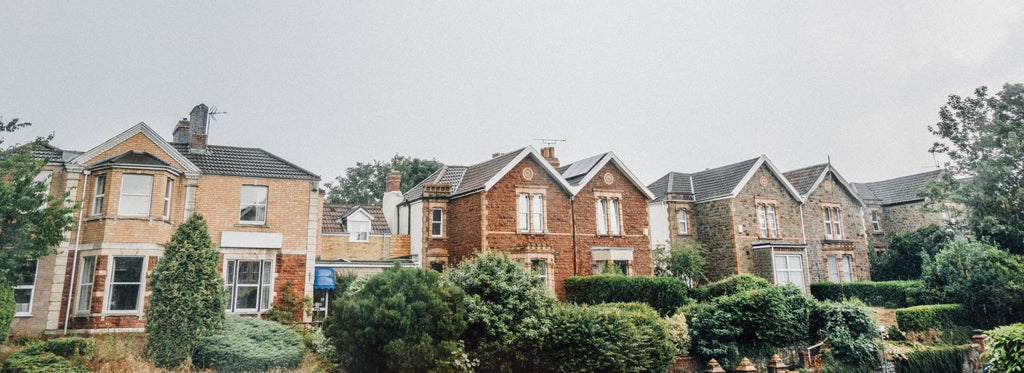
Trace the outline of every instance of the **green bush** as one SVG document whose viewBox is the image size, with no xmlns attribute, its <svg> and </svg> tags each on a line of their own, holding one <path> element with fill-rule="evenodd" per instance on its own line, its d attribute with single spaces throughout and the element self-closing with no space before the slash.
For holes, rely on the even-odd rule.
<svg viewBox="0 0 1024 373">
<path fill-rule="evenodd" d="M 905 332 L 912 331 L 923 331 L 928 329 L 945 330 L 960 326 L 971 326 L 973 323 L 973 319 L 967 309 L 959 304 L 940 304 L 938 305 L 924 305 L 898 309 L 894 310 L 898 326 L 900 330 Z"/>
<path fill-rule="evenodd" d="M 962 237 L 957 237 L 936 254 L 933 260 L 925 264 L 922 277 L 926 293 L 934 299 L 940 299 L 945 302 L 963 304 L 983 328 L 1024 320 L 1024 267 L 1017 258 L 1000 249 Z"/>
<path fill-rule="evenodd" d="M 914 305 L 918 303 L 923 284 L 919 281 L 887 281 L 885 282 L 865 282 L 843 283 L 819 282 L 811 284 L 810 289 L 813 296 L 817 299 L 823 301 L 839 301 L 856 298 L 871 306 L 889 308 L 902 308 Z"/>
<path fill-rule="evenodd" d="M 195 348 L 192 361 L 198 367 L 215 369 L 219 372 L 245 372 L 295 368 L 302 363 L 304 351 L 302 337 L 296 332 L 278 323 L 255 318 L 230 315 L 225 320 L 223 329 L 220 333 L 200 339 Z"/>
<path fill-rule="evenodd" d="M 0 280 L 0 343 L 4 342 L 8 336 L 16 309 L 13 288 L 2 280 Z"/>
<path fill-rule="evenodd" d="M 871 278 L 876 281 L 907 280 L 918 280 L 921 276 L 925 257 L 931 258 L 948 242 L 953 239 L 953 234 L 943 227 L 936 225 L 930 225 L 910 232 L 895 233 L 890 238 L 885 252 L 876 254 L 871 250 L 870 260 Z"/>
<path fill-rule="evenodd" d="M 546 353 L 544 364 L 547 371 L 558 372 L 662 372 L 671 361 L 674 349 L 664 322 L 653 308 L 641 303 L 606 303 L 601 305 L 585 306 L 561 305 L 555 308 L 552 331 L 544 346 Z"/>
<path fill-rule="evenodd" d="M 693 240 L 683 240 L 673 245 L 661 244 L 657 245 L 653 251 L 655 266 L 655 274 L 659 276 L 678 277 L 686 276 L 696 282 L 702 282 L 706 280 L 705 272 L 704 268 L 706 264 L 704 252 L 701 244 Z"/>
<path fill-rule="evenodd" d="M 874 372 L 877 368 L 880 349 L 878 326 L 868 309 L 861 304 L 850 302 L 834 302 L 828 301 L 815 304 L 810 315 L 810 324 L 814 340 L 829 342 L 825 350 L 837 363 L 842 365 L 842 371 L 851 372 Z"/>
<path fill-rule="evenodd" d="M 997 372 L 1019 373 L 1024 372 L 1024 324 L 1019 323 L 1010 325 L 1003 326 L 987 332 L 989 345 L 988 355 L 989 361 L 992 365 L 992 371 Z"/>
<path fill-rule="evenodd" d="M 971 347 L 967 345 L 950 346 L 944 345 L 936 346 L 921 346 L 907 353 L 903 356 L 898 356 L 894 361 L 897 372 L 908 373 L 960 372 L 964 362 Z M 1001 369 L 995 371 L 1004 372 Z"/>
<path fill-rule="evenodd" d="M 695 289 L 693 297 L 700 302 L 706 302 L 718 297 L 736 294 L 750 290 L 761 289 L 771 287 L 771 283 L 762 278 L 747 274 L 734 275 L 719 281 L 700 286 Z"/>
<path fill-rule="evenodd" d="M 152 291 L 149 306 L 146 311 L 147 323 L 146 356 L 154 362 L 157 367 L 173 368 L 179 365 L 190 355 L 195 344 L 202 338 L 217 333 L 223 326 L 225 311 L 224 281 L 218 270 L 220 257 L 209 235 L 206 223 L 201 215 L 195 214 L 188 218 L 173 234 L 164 251 L 164 255 L 157 263 L 150 280 Z"/>
<path fill-rule="evenodd" d="M 94 340 L 88 338 L 78 337 L 62 337 L 44 341 L 40 346 L 42 351 L 49 352 L 67 358 L 75 356 L 90 356 L 96 349 L 96 344 Z"/>
<path fill-rule="evenodd" d="M 685 314 L 683 312 L 679 312 L 672 316 L 664 318 L 668 332 L 669 340 L 673 343 L 674 349 L 673 354 L 681 356 L 688 356 L 691 345 L 691 340 L 689 332 L 689 327 L 687 323 Z"/>
<path fill-rule="evenodd" d="M 23 350 L 9 356 L 3 365 L 3 372 L 8 373 L 49 373 L 53 372 L 70 373 L 87 373 L 91 371 L 84 367 L 72 363 L 68 360 L 64 358 L 49 352 L 29 353 Z"/>
<path fill-rule="evenodd" d="M 601 275 L 572 277 L 565 280 L 565 286 L 568 302 L 594 305 L 603 303 L 636 302 L 646 303 L 663 315 L 673 315 L 680 307 L 692 302 L 689 296 L 689 290 L 683 279 L 670 277 L 627 276 Z"/>
</svg>

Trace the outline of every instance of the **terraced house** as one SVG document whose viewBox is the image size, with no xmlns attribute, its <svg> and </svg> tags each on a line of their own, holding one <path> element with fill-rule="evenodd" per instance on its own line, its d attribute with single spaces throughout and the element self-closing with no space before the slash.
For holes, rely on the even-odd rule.
<svg viewBox="0 0 1024 373">
<path fill-rule="evenodd" d="M 943 171 L 936 170 L 879 181 L 863 183 L 854 183 L 853 187 L 868 207 L 865 214 L 870 233 L 869 242 L 874 249 L 884 251 L 887 247 L 889 237 L 894 233 L 907 232 L 932 224 L 942 225 L 957 219 L 957 215 L 962 213 L 963 206 L 952 203 L 942 203 L 940 211 L 925 211 L 926 198 L 918 195 L 928 182 L 937 178 Z"/>
<path fill-rule="evenodd" d="M 65 151 L 52 147 L 40 151 L 37 156 L 48 160 L 44 173 L 54 194 L 65 190 L 82 209 L 75 214 L 80 224 L 57 249 L 58 253 L 38 260 L 27 304 L 21 305 L 12 333 L 37 335 L 46 332 L 141 332 L 146 322 L 144 314 L 149 298 L 148 277 L 162 255 L 164 245 L 181 222 L 196 212 L 206 217 L 210 233 L 222 258 L 222 270 L 230 297 L 227 313 L 258 314 L 268 309 L 289 282 L 296 296 L 312 295 L 312 274 L 320 229 L 321 199 L 318 176 L 261 149 L 207 144 L 207 106 L 200 105 L 174 127 L 172 141 L 167 141 L 143 122 L 84 152 Z"/>
</svg>

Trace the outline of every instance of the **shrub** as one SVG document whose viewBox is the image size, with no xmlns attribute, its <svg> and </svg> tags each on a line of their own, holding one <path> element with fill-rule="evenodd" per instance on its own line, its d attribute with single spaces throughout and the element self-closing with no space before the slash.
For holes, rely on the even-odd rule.
<svg viewBox="0 0 1024 373">
<path fill-rule="evenodd" d="M 669 340 L 673 343 L 674 349 L 673 354 L 680 356 L 688 356 L 691 345 L 691 341 L 689 333 L 689 328 L 687 323 L 685 314 L 682 312 L 677 312 L 676 314 L 670 317 L 665 317 L 664 320 L 666 324 Z"/>
<path fill-rule="evenodd" d="M 687 285 L 680 278 L 668 277 L 628 276 L 597 275 L 588 276 L 571 277 L 565 280 L 565 286 L 567 297 L 567 301 L 571 302 L 594 305 L 604 303 L 627 302 L 640 302 L 648 304 L 663 315 L 670 315 L 675 313 L 678 308 L 691 302 Z"/>
<path fill-rule="evenodd" d="M 66 359 L 49 352 L 30 353 L 23 350 L 11 355 L 3 364 L 3 372 L 8 373 L 48 373 L 52 372 L 73 373 L 87 373 L 91 371 L 86 368 L 72 363 Z"/>
<path fill-rule="evenodd" d="M 61 337 L 44 341 L 41 345 L 42 350 L 48 352 L 67 358 L 75 356 L 88 356 L 93 354 L 96 349 L 96 344 L 94 340 L 88 338 L 78 337 Z"/>
<path fill-rule="evenodd" d="M 680 277 L 684 276 L 698 282 L 702 282 L 706 280 L 704 268 L 706 263 L 703 252 L 702 246 L 697 242 L 689 239 L 688 241 L 680 242 L 668 247 L 663 244 L 659 245 L 654 249 L 655 261 L 655 271 L 658 276 Z"/>
<path fill-rule="evenodd" d="M 989 361 L 992 365 L 992 371 L 997 372 L 1002 372 L 1017 373 L 1024 372 L 1024 324 L 1019 323 L 1005 326 L 988 331 L 989 350 L 987 350 Z"/>
<path fill-rule="evenodd" d="M 191 354 L 194 346 L 200 338 L 214 334 L 222 328 L 225 312 L 224 281 L 218 270 L 220 258 L 208 233 L 206 223 L 201 215 L 195 214 L 188 218 L 172 236 L 164 251 L 164 255 L 157 263 L 150 280 L 152 291 L 149 307 L 146 311 L 147 322 L 146 331 L 147 336 L 146 355 L 157 367 L 172 368 L 178 366 Z"/>
<path fill-rule="evenodd" d="M 930 225 L 910 232 L 895 233 L 891 236 L 886 251 L 879 254 L 872 253 L 870 257 L 871 271 L 871 279 L 878 281 L 903 280 L 915 280 L 921 278 L 924 261 L 925 257 L 931 258 L 948 242 L 953 239 L 953 234 L 944 228 L 937 225 Z"/>
<path fill-rule="evenodd" d="M 13 288 L 4 281 L 0 280 L 0 343 L 4 342 L 8 336 L 13 318 L 16 311 L 16 306 L 14 296 Z"/>
<path fill-rule="evenodd" d="M 480 361 L 476 371 L 485 372 L 505 372 L 535 370 L 540 368 L 530 366 L 538 360 L 542 342 L 550 328 L 550 315 L 554 300 L 538 276 L 527 272 L 521 264 L 512 260 L 506 255 L 484 253 L 461 264 L 443 275 L 446 280 L 462 289 L 466 294 L 464 298 L 468 319 L 468 326 L 462 337 L 466 344 L 470 358 Z"/>
<path fill-rule="evenodd" d="M 856 298 L 871 306 L 889 308 L 902 308 L 914 305 L 919 301 L 922 285 L 921 281 L 888 281 L 884 282 L 865 282 L 843 283 L 819 282 L 811 284 L 810 289 L 812 294 L 816 299 L 824 301 L 839 301 Z"/>
<path fill-rule="evenodd" d="M 694 291 L 694 298 L 702 302 L 706 302 L 718 297 L 735 294 L 746 291 L 771 287 L 771 283 L 762 278 L 746 274 L 734 275 L 716 282 L 700 286 Z"/>
<path fill-rule="evenodd" d="M 951 346 L 947 345 L 929 346 L 919 345 L 917 348 L 906 353 L 902 356 L 897 356 L 894 360 L 897 372 L 908 373 L 960 372 L 962 368 L 968 352 L 972 348 L 968 345 Z"/>
<path fill-rule="evenodd" d="M 224 328 L 220 333 L 200 339 L 195 348 L 193 359 L 195 366 L 214 369 L 220 372 L 245 372 L 295 368 L 302 363 L 304 351 L 302 338 L 297 332 L 276 322 L 266 321 L 251 317 L 243 317 L 235 315 L 230 315 L 225 318 Z"/>
<path fill-rule="evenodd" d="M 607 303 L 591 306 L 561 305 L 555 308 L 552 331 L 545 343 L 546 357 L 544 362 L 546 370 L 556 372 L 661 372 L 670 363 L 674 349 L 664 322 L 653 308 L 641 303 Z"/>
<path fill-rule="evenodd" d="M 965 307 L 959 304 L 940 304 L 938 305 L 924 305 L 894 310 L 899 329 L 905 332 L 914 331 L 922 331 L 930 329 L 944 330 L 959 326 L 969 326 L 973 324 L 971 316 Z"/>
<path fill-rule="evenodd" d="M 344 295 L 333 300 L 331 320 L 326 333 L 337 350 L 340 365 L 350 372 L 428 371 L 432 370 L 464 368 L 467 360 L 458 339 L 466 329 L 467 319 L 463 290 L 442 280 L 439 273 L 428 269 L 402 268 L 397 265 L 379 274 L 361 277 L 353 283 Z"/>
<path fill-rule="evenodd" d="M 838 363 L 842 365 L 843 371 L 852 372 L 856 371 L 869 372 L 874 372 L 877 368 L 880 349 L 878 325 L 864 305 L 851 302 L 834 302 L 829 301 L 818 303 L 813 307 L 810 316 L 810 325 L 815 340 L 829 342 L 825 351 Z"/>
<path fill-rule="evenodd" d="M 926 263 L 922 278 L 926 292 L 935 299 L 941 299 L 945 302 L 963 304 L 983 327 L 1007 324 L 1022 319 L 1024 308 L 1024 266 L 1014 257 L 1004 251 L 982 243 L 972 242 L 965 238 L 959 236 L 936 254 L 934 260 Z"/>
<path fill-rule="evenodd" d="M 288 323 L 297 321 L 301 321 L 305 306 L 302 299 L 296 296 L 293 287 L 292 281 L 287 281 L 282 288 L 281 295 L 273 304 L 271 308 L 265 314 L 267 319 L 281 323 Z"/>
</svg>

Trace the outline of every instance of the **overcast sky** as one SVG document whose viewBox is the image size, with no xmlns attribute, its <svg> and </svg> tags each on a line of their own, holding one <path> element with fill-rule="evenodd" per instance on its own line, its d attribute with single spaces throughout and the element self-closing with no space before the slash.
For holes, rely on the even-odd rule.
<svg viewBox="0 0 1024 373">
<path fill-rule="evenodd" d="M 8 138 L 10 142 L 54 131 L 57 147 L 85 151 L 141 121 L 170 138 L 173 125 L 200 101 L 228 112 L 211 124 L 210 144 L 262 147 L 330 180 L 357 162 L 390 158 L 394 153 L 465 165 L 487 160 L 492 153 L 540 143 L 534 138 L 560 138 L 555 153 L 564 163 L 611 149 L 647 184 L 669 171 L 697 171 L 767 154 L 783 171 L 826 161 L 828 155 L 848 180 L 871 181 L 934 169 L 928 147 L 935 139 L 926 131 L 949 94 L 967 95 L 983 84 L 996 91 L 1006 82 L 1024 82 L 1024 1 L 998 1 L 696 2 L 684 1 L 413 1 L 282 2 L 284 3 L 222 2 L 171 3 L 2 1 L 0 7 L 0 116 L 34 122 L 33 129 Z"/>
</svg>

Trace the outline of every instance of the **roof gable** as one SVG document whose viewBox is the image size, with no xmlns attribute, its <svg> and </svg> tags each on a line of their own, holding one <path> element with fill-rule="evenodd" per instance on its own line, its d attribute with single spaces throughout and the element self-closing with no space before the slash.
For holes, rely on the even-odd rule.
<svg viewBox="0 0 1024 373">
<path fill-rule="evenodd" d="M 924 198 L 917 196 L 917 192 L 926 186 L 928 181 L 935 179 L 941 174 L 942 170 L 932 171 L 904 176 L 881 181 L 864 183 L 853 183 L 854 189 L 862 199 L 883 205 L 897 204 L 924 200 Z"/>
<path fill-rule="evenodd" d="M 450 197 L 456 197 L 476 192 L 489 190 L 517 165 L 527 158 L 531 158 L 568 193 L 574 192 L 572 186 L 562 178 L 558 171 L 547 162 L 534 147 L 530 146 L 499 155 L 489 160 L 469 166 L 444 166 L 426 178 L 408 191 L 403 195 L 406 202 L 422 199 L 424 185 L 437 183 L 451 185 Z"/>
<path fill-rule="evenodd" d="M 143 122 L 136 125 L 93 148 L 73 158 L 69 163 L 72 165 L 84 168 L 90 164 L 89 162 L 137 135 L 143 136 L 147 139 L 175 162 L 181 166 L 187 176 L 197 177 L 201 171 L 196 165 L 186 158 L 165 140 Z"/>
<path fill-rule="evenodd" d="M 373 234 L 391 234 L 390 229 L 384 216 L 380 206 L 368 205 L 352 205 L 323 203 L 323 217 L 321 223 L 321 232 L 325 234 L 348 234 L 342 221 L 345 216 L 351 212 L 356 211 L 361 211 L 366 213 L 371 223 L 371 230 Z"/>
<path fill-rule="evenodd" d="M 656 202 L 664 200 L 668 193 L 693 194 L 695 202 L 700 202 L 730 198 L 735 198 L 750 181 L 760 167 L 765 166 L 797 201 L 803 202 L 803 198 L 790 183 L 783 174 L 765 155 L 735 163 L 690 174 L 674 172 L 670 172 L 657 181 L 651 184 L 650 188 L 654 190 Z"/>
<path fill-rule="evenodd" d="M 567 180 L 575 180 L 569 183 L 573 186 L 572 195 L 578 194 L 585 186 L 591 182 L 604 166 L 610 163 L 614 165 L 626 178 L 646 196 L 650 199 L 655 199 L 655 195 L 623 164 L 613 152 L 609 152 L 591 157 L 571 164 L 563 168 L 562 176 Z M 580 163 L 579 167 L 576 163 Z"/>
</svg>

